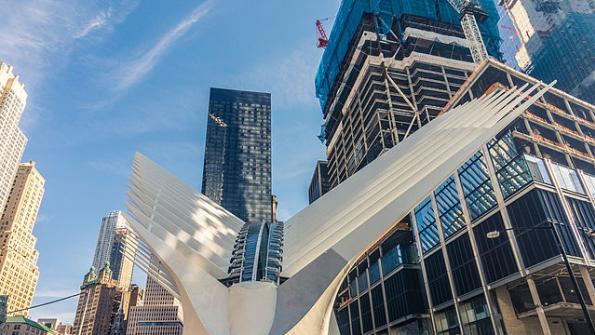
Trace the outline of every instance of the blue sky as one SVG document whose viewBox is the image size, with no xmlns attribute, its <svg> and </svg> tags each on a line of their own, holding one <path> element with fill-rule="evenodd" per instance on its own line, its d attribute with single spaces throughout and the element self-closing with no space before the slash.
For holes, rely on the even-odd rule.
<svg viewBox="0 0 595 335">
<path fill-rule="evenodd" d="M 151 1 L 8 0 L 0 14 L 0 58 L 13 65 L 28 89 L 29 98 L 22 125 L 29 139 L 24 160 L 35 160 L 46 179 L 46 193 L 35 230 L 41 275 L 34 304 L 78 292 L 80 283 L 91 262 L 100 220 L 105 213 L 123 207 L 129 170 L 134 152 L 140 150 L 197 189 L 201 180 L 209 86 L 266 91 L 273 93 L 273 189 L 280 202 L 279 216 L 286 219 L 307 204 L 307 187 L 316 160 L 324 156 L 323 147 L 317 139 L 322 114 L 315 98 L 313 80 L 322 51 L 316 48 L 315 18 L 335 16 L 339 1 L 220 0 L 208 1 L 173 0 Z M 56 316 L 72 322 L 76 300 L 70 301 L 31 311 L 33 318 Z"/>
</svg>

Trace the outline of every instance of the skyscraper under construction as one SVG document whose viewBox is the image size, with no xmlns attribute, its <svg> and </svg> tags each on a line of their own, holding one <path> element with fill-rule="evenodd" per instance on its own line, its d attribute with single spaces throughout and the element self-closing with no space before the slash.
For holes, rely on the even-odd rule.
<svg viewBox="0 0 595 335">
<path fill-rule="evenodd" d="M 336 186 L 435 117 L 471 73 L 474 67 L 468 41 L 461 27 L 459 13 L 445 0 L 400 1 L 396 0 L 358 1 L 351 0 L 342 2 L 316 77 L 316 90 L 323 113 L 323 134 L 328 162 L 328 178 L 331 188 Z M 500 40 L 497 28 L 498 16 L 494 3 L 489 0 L 481 0 L 482 14 L 478 19 L 482 38 L 491 57 L 500 58 L 499 48 Z"/>
</svg>

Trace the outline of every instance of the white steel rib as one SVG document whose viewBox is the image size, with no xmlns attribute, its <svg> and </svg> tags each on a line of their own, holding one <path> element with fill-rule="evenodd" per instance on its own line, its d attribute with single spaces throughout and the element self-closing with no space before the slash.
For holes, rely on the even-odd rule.
<svg viewBox="0 0 595 335">
<path fill-rule="evenodd" d="M 186 186 L 143 155 L 136 154 L 130 186 L 128 206 L 132 227 L 170 273 L 183 305 L 185 334 L 237 335 L 294 334 L 337 334 L 332 307 L 341 280 L 360 255 L 405 216 L 481 147 L 503 130 L 552 86 L 539 83 L 533 86 L 498 90 L 448 110 L 290 219 L 285 225 L 282 276 L 289 278 L 281 285 L 263 282 L 244 282 L 227 287 L 217 280 L 225 278 L 235 238 L 243 222 L 201 194 Z"/>
</svg>

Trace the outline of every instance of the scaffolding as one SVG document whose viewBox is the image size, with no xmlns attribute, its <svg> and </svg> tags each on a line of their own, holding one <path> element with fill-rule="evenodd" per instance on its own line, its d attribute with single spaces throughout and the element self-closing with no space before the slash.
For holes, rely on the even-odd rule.
<svg viewBox="0 0 595 335">
<path fill-rule="evenodd" d="M 315 79 L 316 93 L 323 111 L 329 102 L 329 96 L 338 78 L 346 65 L 346 58 L 353 44 L 362 19 L 365 13 L 376 13 L 376 32 L 380 35 L 390 34 L 391 27 L 398 27 L 395 23 L 405 15 L 413 15 L 460 26 L 460 17 L 456 10 L 445 0 L 418 0 L 414 1 L 398 0 L 344 0 L 341 5 L 331 32 L 330 39 L 324 53 Z M 478 4 L 488 13 L 487 19 L 479 24 L 481 33 L 489 54 L 494 57 L 501 58 L 499 49 L 501 40 L 499 36 L 497 25 L 499 18 L 496 6 L 492 0 L 473 0 Z M 400 40 L 403 36 L 403 30 L 392 31 Z"/>
</svg>

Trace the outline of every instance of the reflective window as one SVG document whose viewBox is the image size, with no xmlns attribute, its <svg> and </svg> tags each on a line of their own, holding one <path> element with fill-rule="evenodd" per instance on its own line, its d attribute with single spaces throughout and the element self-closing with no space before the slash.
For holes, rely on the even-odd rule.
<svg viewBox="0 0 595 335">
<path fill-rule="evenodd" d="M 474 156 L 465 163 L 458 171 L 466 203 L 469 209 L 472 221 L 479 217 L 496 206 L 497 202 L 492 185 L 490 181 L 488 170 L 481 152 L 477 152 Z"/>
<path fill-rule="evenodd" d="M 452 273 L 454 284 L 456 291 L 459 296 L 469 292 L 477 288 L 481 287 L 481 283 L 478 270 L 475 261 L 475 257 L 467 234 L 464 234 L 447 245 L 447 251 Z"/>
<path fill-rule="evenodd" d="M 524 155 L 525 159 L 527 163 L 532 176 L 533 180 L 544 183 L 553 184 L 550 178 L 546 168 L 545 163 L 542 159 L 529 155 Z"/>
<path fill-rule="evenodd" d="M 454 177 L 451 176 L 441 185 L 435 190 L 435 197 L 443 232 L 445 238 L 447 238 L 465 226 L 465 221 L 463 215 L 462 209 L 457 190 Z"/>
<path fill-rule="evenodd" d="M 366 294 L 362 295 L 362 296 L 360 300 L 360 304 L 362 323 L 363 333 L 367 332 L 373 329 L 372 317 L 372 313 L 370 303 L 369 296 L 367 292 Z"/>
<path fill-rule="evenodd" d="M 592 204 L 589 202 L 582 201 L 567 196 L 567 199 L 574 217 L 576 226 L 578 228 L 580 236 L 588 252 L 591 259 L 595 259 L 595 239 L 590 236 L 589 232 L 595 230 L 595 211 Z"/>
<path fill-rule="evenodd" d="M 432 303 L 436 306 L 452 299 L 452 295 L 448 278 L 446 266 L 444 260 L 442 251 L 438 250 L 426 259 L 425 264 Z"/>
<path fill-rule="evenodd" d="M 512 225 L 515 229 L 515 235 L 520 249 L 521 255 L 526 266 L 531 266 L 559 254 L 556 239 L 553 231 L 549 229 L 542 229 L 549 226 L 549 222 L 554 222 L 562 243 L 568 255 L 582 257 L 575 237 L 568 223 L 560 200 L 557 194 L 539 189 L 534 189 L 507 206 L 510 219 Z"/>
<path fill-rule="evenodd" d="M 422 286 L 422 282 L 420 278 L 421 274 L 419 270 L 413 269 L 404 269 L 395 273 L 384 281 L 389 322 L 391 322 L 409 315 L 423 313 L 425 309 L 423 301 Z"/>
<path fill-rule="evenodd" d="M 457 316 L 454 307 L 450 307 L 442 312 L 435 313 L 434 315 L 436 330 L 437 334 L 458 334 L 460 333 L 459 329 Z"/>
<path fill-rule="evenodd" d="M 357 288 L 357 284 L 356 277 L 357 279 L 357 274 L 356 270 L 353 270 L 349 275 L 349 292 L 351 297 L 356 297 L 358 294 Z"/>
<path fill-rule="evenodd" d="M 424 253 L 432 248 L 437 245 L 439 241 L 438 230 L 436 225 L 436 221 L 434 212 L 432 206 L 432 200 L 430 196 L 415 208 L 415 213 L 422 249 Z"/>
<path fill-rule="evenodd" d="M 378 249 L 369 256 L 370 266 L 368 270 L 370 279 L 370 283 L 373 284 L 380 280 L 380 272 L 379 265 L 378 261 L 380 256 L 380 252 Z"/>
<path fill-rule="evenodd" d="M 379 285 L 371 290 L 372 296 L 372 301 L 374 320 L 376 327 L 380 327 L 386 324 L 386 316 L 382 285 Z"/>
<path fill-rule="evenodd" d="M 595 176 L 592 176 L 588 174 L 583 174 L 586 185 L 592 197 L 595 197 Z"/>
<path fill-rule="evenodd" d="M 561 188 L 570 191 L 583 194 L 585 193 L 578 176 L 576 171 L 566 167 L 553 163 L 552 168 L 553 173 Z"/>
<path fill-rule="evenodd" d="M 366 270 L 367 268 L 367 262 L 365 259 L 358 267 L 359 272 L 358 279 L 358 283 L 359 291 L 360 293 L 364 291 L 368 288 L 368 283 Z"/>
<path fill-rule="evenodd" d="M 360 301 L 356 300 L 354 302 L 350 304 L 349 308 L 350 310 L 352 335 L 361 335 L 361 328 L 359 314 L 359 302 Z"/>
<path fill-rule="evenodd" d="M 496 170 L 496 174 L 504 197 L 506 198 L 513 194 L 532 181 L 531 173 L 523 155 L 518 152 L 514 144 L 511 133 L 508 132 L 498 140 L 491 141 L 488 145 L 489 151 Z"/>
<path fill-rule="evenodd" d="M 403 263 L 401 248 L 396 244 L 389 247 L 383 247 L 382 267 L 383 273 L 385 276 L 387 275 L 396 268 Z"/>
<path fill-rule="evenodd" d="M 335 312 L 336 317 L 339 330 L 340 334 L 350 334 L 349 313 L 349 308 L 345 308 L 343 309 Z"/>
<path fill-rule="evenodd" d="M 465 334 L 476 334 L 489 335 L 494 334 L 487 306 L 483 294 L 470 300 L 460 304 L 460 310 L 463 332 Z"/>
<path fill-rule="evenodd" d="M 497 239 L 491 239 L 487 237 L 489 232 L 498 231 L 504 231 L 504 226 L 500 212 L 498 211 L 475 227 L 473 230 L 479 253 L 479 259 L 481 260 L 488 282 L 493 282 L 517 271 L 518 271 L 514 257 L 509 239 L 507 234 L 501 233 Z"/>
</svg>

